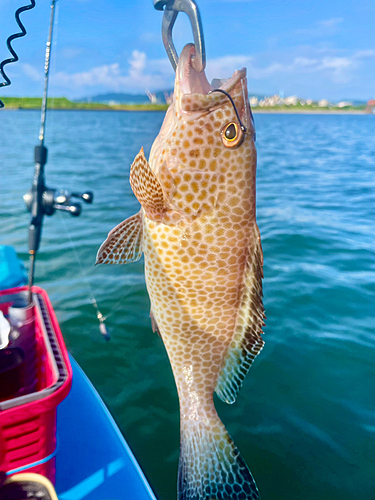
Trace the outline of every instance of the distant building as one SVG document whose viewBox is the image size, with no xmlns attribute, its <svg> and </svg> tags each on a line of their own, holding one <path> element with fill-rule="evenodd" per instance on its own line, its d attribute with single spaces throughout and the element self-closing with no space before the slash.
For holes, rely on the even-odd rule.
<svg viewBox="0 0 375 500">
<path fill-rule="evenodd" d="M 375 99 L 374 99 L 367 101 L 367 106 L 365 110 L 366 113 L 371 113 L 375 114 Z"/>
<path fill-rule="evenodd" d="M 280 95 L 276 95 L 269 97 L 265 97 L 265 98 L 259 101 L 259 106 L 264 107 L 271 107 L 276 106 L 282 104 L 282 99 L 278 96 Z"/>
<path fill-rule="evenodd" d="M 352 103 L 348 101 L 341 101 L 343 102 L 339 102 L 337 105 L 338 108 L 342 108 L 347 107 L 352 105 Z"/>
<path fill-rule="evenodd" d="M 294 106 L 298 104 L 299 100 L 297 96 L 291 96 L 283 99 L 283 103 L 287 105 L 292 105 Z"/>
<path fill-rule="evenodd" d="M 328 107 L 330 104 L 328 100 L 324 99 L 323 99 L 319 101 L 318 104 L 319 107 Z"/>
<path fill-rule="evenodd" d="M 249 101 L 251 106 L 254 107 L 258 106 L 261 107 L 293 106 L 311 106 L 313 107 L 318 106 L 322 108 L 343 108 L 353 106 L 353 103 L 349 101 L 342 101 L 336 104 L 333 104 L 325 98 L 319 101 L 315 101 L 311 99 L 301 99 L 294 95 L 286 97 L 281 97 L 280 92 L 279 95 L 267 96 L 262 99 L 260 99 L 254 96 L 250 96 Z M 375 114 L 375 99 L 368 101 L 367 112 Z"/>
</svg>

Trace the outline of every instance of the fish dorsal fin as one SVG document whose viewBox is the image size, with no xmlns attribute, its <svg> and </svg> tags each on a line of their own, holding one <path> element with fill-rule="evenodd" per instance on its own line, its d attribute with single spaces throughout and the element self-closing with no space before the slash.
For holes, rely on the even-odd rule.
<svg viewBox="0 0 375 500">
<path fill-rule="evenodd" d="M 145 211 L 147 217 L 154 221 L 161 221 L 166 210 L 165 202 L 162 188 L 159 181 L 150 167 L 144 155 L 143 146 L 135 158 L 131 167 L 130 176 L 130 184 L 135 195 Z"/>
<path fill-rule="evenodd" d="M 253 361 L 264 345 L 264 342 L 261 336 L 265 317 L 262 299 L 263 295 L 262 289 L 263 267 L 263 255 L 258 227 L 255 225 L 255 244 L 249 250 L 244 277 L 242 299 L 237 318 L 237 322 L 234 336 L 228 350 L 220 373 L 215 391 L 221 400 L 230 404 L 235 402 L 238 393 L 245 377 Z"/>
<path fill-rule="evenodd" d="M 118 225 L 109 233 L 107 238 L 100 247 L 97 255 L 96 264 L 123 264 L 131 262 L 135 262 L 139 260 L 142 254 L 143 248 L 143 230 L 142 215 L 140 211 L 138 213 L 125 220 Z"/>
</svg>

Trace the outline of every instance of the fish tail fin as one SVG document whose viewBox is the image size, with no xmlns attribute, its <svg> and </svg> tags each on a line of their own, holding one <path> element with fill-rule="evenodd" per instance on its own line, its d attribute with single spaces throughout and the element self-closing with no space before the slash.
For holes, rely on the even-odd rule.
<svg viewBox="0 0 375 500">
<path fill-rule="evenodd" d="M 215 417 L 209 419 L 205 422 L 201 421 L 184 419 L 181 423 L 181 441 L 178 480 L 178 500 L 260 500 L 259 492 L 251 473 L 220 419 L 216 413 Z"/>
</svg>

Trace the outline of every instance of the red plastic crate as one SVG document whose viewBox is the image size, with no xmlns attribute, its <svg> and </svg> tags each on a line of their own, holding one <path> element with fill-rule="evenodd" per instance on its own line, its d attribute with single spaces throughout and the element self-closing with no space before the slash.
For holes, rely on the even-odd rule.
<svg viewBox="0 0 375 500">
<path fill-rule="evenodd" d="M 53 308 L 45 291 L 38 287 L 33 287 L 34 299 L 36 306 L 36 315 L 35 328 L 37 355 L 37 375 L 38 379 L 37 390 L 33 393 L 0 401 L 0 471 L 4 471 L 9 475 L 25 470 L 42 474 L 54 483 L 55 479 L 56 425 L 56 410 L 59 403 L 68 395 L 72 380 L 72 371 L 67 351 Z M 0 292 L 0 308 L 6 316 L 9 307 L 18 296 L 27 294 L 27 287 L 20 287 Z"/>
</svg>

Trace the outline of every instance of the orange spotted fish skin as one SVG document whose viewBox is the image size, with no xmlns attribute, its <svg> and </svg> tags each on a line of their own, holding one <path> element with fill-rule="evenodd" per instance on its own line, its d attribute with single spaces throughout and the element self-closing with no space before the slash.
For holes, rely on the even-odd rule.
<svg viewBox="0 0 375 500">
<path fill-rule="evenodd" d="M 246 70 L 238 71 L 225 86 L 230 95 L 247 130 L 243 134 L 232 104 L 226 95 L 219 93 L 207 94 L 210 87 L 204 76 L 196 73 L 190 62 L 194 51 L 194 45 L 187 45 L 181 54 L 176 75 L 175 98 L 166 115 L 162 128 L 152 147 L 149 165 L 141 149 L 132 166 L 130 180 L 134 192 L 143 207 L 138 215 L 140 230 L 119 245 L 118 238 L 108 238 L 99 251 L 97 262 L 136 260 L 142 250 L 145 256 L 145 271 L 147 287 L 151 302 L 151 314 L 166 347 L 173 371 L 179 395 L 181 416 L 181 444 L 178 499 L 183 500 L 230 500 L 259 499 L 259 493 L 251 474 L 217 414 L 213 402 L 213 392 L 228 403 L 234 402 L 250 365 L 263 346 L 261 335 L 264 315 L 262 300 L 262 251 L 255 213 L 256 147 L 247 93 Z M 242 136 L 235 148 L 223 135 L 231 122 Z"/>
</svg>

